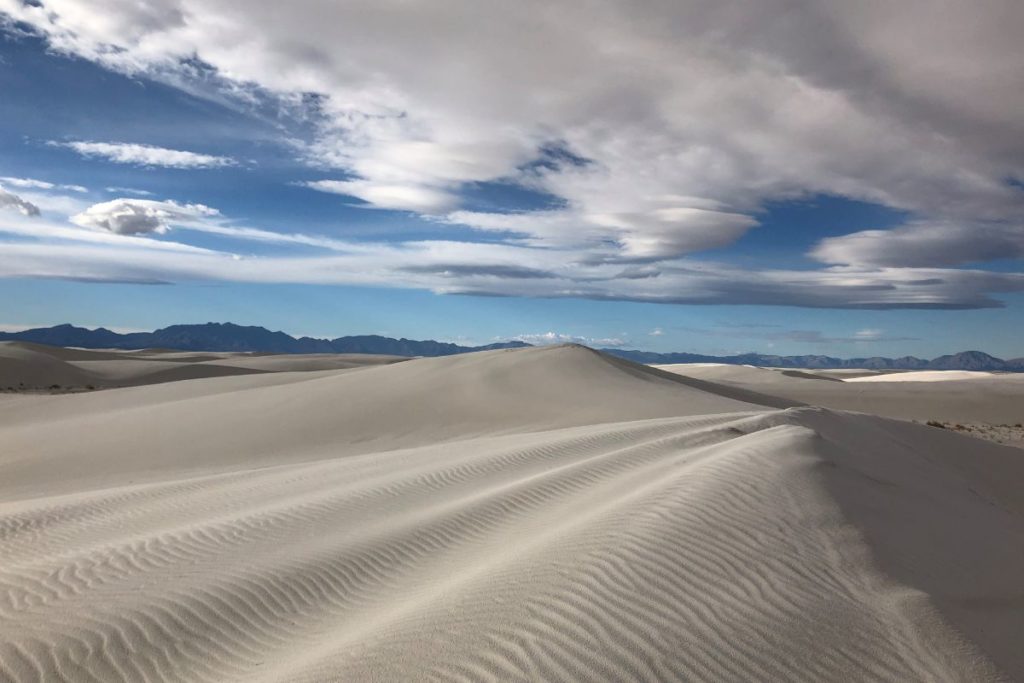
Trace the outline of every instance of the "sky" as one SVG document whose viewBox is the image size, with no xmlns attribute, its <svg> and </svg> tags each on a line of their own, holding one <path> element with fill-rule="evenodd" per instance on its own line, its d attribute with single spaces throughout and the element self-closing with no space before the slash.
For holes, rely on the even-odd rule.
<svg viewBox="0 0 1024 683">
<path fill-rule="evenodd" d="M 1024 356 L 1024 7 L 1018 0 L 938 1 L 703 0 L 480 3 L 449 0 L 292 0 L 0 0 L 0 329 L 68 323 L 143 331 L 175 323 L 229 321 L 319 337 L 370 334 L 482 344 L 512 339 L 716 354 L 742 353 L 924 356 L 976 348 L 1005 358 Z"/>
</svg>

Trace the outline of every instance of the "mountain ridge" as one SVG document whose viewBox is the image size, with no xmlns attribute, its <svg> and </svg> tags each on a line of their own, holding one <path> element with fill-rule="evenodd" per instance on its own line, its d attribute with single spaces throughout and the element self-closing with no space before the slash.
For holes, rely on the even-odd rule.
<svg viewBox="0 0 1024 683">
<path fill-rule="evenodd" d="M 127 349 L 164 348 L 187 351 L 225 351 L 263 353 L 359 353 L 410 356 L 441 356 L 495 349 L 529 347 L 527 343 L 519 341 L 501 342 L 479 346 L 467 346 L 432 340 L 397 339 L 378 335 L 359 335 L 322 339 L 305 336 L 295 337 L 281 331 L 272 331 L 262 327 L 209 322 L 204 324 L 178 324 L 147 332 L 118 333 L 101 327 L 92 330 L 68 324 L 12 332 L 0 333 L 0 341 L 23 341 L 60 346 Z M 754 353 L 720 356 L 682 352 L 664 353 L 618 348 L 600 348 L 601 352 L 636 362 L 651 364 L 692 363 L 715 363 L 813 369 L 863 368 L 885 370 L 951 370 L 1024 371 L 1024 358 L 1002 359 L 974 350 L 944 355 L 930 360 L 909 356 L 899 358 L 871 357 L 846 359 L 816 354 L 789 356 Z"/>
<path fill-rule="evenodd" d="M 531 345 L 521 342 L 510 342 L 476 346 L 465 346 L 431 340 L 396 339 L 377 335 L 349 336 L 330 339 L 319 339 L 306 336 L 297 338 L 280 331 L 271 331 L 259 326 L 244 326 L 231 323 L 208 323 L 202 324 L 178 324 L 147 332 L 117 333 L 101 327 L 92 330 L 67 324 L 0 334 L 0 341 L 23 341 L 59 346 L 125 349 L 161 348 L 188 351 L 211 351 L 306 354 L 321 353 L 363 353 L 406 356 L 441 356 L 494 349 L 527 347 Z"/>
</svg>

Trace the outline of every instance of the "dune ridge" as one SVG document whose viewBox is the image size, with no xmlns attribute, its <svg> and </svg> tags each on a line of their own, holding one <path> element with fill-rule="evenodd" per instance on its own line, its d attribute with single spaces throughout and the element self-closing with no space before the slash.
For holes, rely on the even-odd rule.
<svg viewBox="0 0 1024 683">
<path fill-rule="evenodd" d="M 0 411 L 0 500 L 0 681 L 625 680 L 872 680 L 997 681 L 1024 677 L 1024 658 L 1015 641 L 1024 626 L 1019 577 L 1024 574 L 1023 464 L 1016 451 L 919 425 L 810 407 L 756 403 L 759 394 L 702 380 L 696 383 L 572 347 L 494 352 L 338 371 L 222 377 L 65 396 L 19 396 L 14 409 Z M 173 431 L 155 433 L 158 415 L 173 424 Z M 246 414 L 253 435 L 238 434 Z M 290 438 L 268 443 L 276 429 Z"/>
</svg>

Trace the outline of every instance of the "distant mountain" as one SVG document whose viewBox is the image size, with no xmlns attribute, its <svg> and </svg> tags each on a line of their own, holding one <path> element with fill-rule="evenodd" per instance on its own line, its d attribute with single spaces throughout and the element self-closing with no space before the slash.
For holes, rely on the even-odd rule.
<svg viewBox="0 0 1024 683">
<path fill-rule="evenodd" d="M 492 349 L 530 346 L 522 342 L 509 342 L 478 346 L 464 346 L 430 340 L 423 341 L 375 336 L 351 336 L 332 339 L 319 339 L 308 337 L 295 338 L 280 331 L 274 332 L 258 326 L 242 326 L 231 323 L 207 323 L 192 325 L 174 325 L 151 332 L 119 334 L 103 328 L 91 330 L 66 324 L 48 328 L 39 328 L 10 333 L 0 333 L 0 341 L 24 341 L 59 346 L 126 349 L 161 348 L 194 351 L 219 351 L 285 353 L 361 353 L 412 356 L 441 356 Z"/>
<path fill-rule="evenodd" d="M 430 340 L 397 339 L 375 335 L 338 337 L 334 339 L 296 338 L 285 333 L 256 326 L 242 326 L 231 323 L 207 323 L 191 325 L 174 325 L 150 332 L 120 334 L 103 328 L 91 330 L 66 324 L 11 333 L 0 333 L 0 341 L 25 341 L 60 346 L 127 349 L 162 348 L 195 351 L 218 351 L 284 353 L 359 353 L 410 356 L 442 356 L 477 351 L 531 346 L 519 341 L 497 343 L 483 346 L 465 346 Z M 716 356 L 688 353 L 660 353 L 603 347 L 602 352 L 637 362 L 651 364 L 690 363 L 717 363 L 812 369 L 864 368 L 886 370 L 947 370 L 1024 371 L 1024 358 L 1003 360 L 979 351 L 966 351 L 929 360 L 912 357 L 893 358 L 877 357 L 844 359 L 821 355 L 783 356 L 752 353 L 729 356 Z"/>
<path fill-rule="evenodd" d="M 1003 360 L 979 351 L 967 351 L 939 357 L 930 361 L 910 356 L 899 358 L 876 357 L 844 359 L 819 355 L 783 356 L 751 353 L 731 356 L 714 356 L 686 353 L 660 353 L 610 348 L 603 348 L 602 352 L 637 362 L 652 364 L 698 363 L 746 364 L 760 366 L 814 369 L 829 369 L 862 368 L 884 370 L 966 370 L 989 371 L 1024 371 L 1024 358 Z"/>
</svg>

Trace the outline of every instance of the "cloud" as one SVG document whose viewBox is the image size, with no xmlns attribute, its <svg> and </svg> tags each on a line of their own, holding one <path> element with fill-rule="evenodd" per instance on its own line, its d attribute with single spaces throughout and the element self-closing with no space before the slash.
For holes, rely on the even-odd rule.
<svg viewBox="0 0 1024 683">
<path fill-rule="evenodd" d="M 12 209 L 17 211 L 26 216 L 38 216 L 40 213 L 39 207 L 15 194 L 9 192 L 0 187 L 0 209 Z"/>
<path fill-rule="evenodd" d="M 457 198 L 451 193 L 433 188 L 413 185 L 372 183 L 362 180 L 349 181 L 335 180 L 318 180 L 299 184 L 318 191 L 354 197 L 378 208 L 412 211 L 430 215 L 443 213 L 453 208 L 457 203 Z"/>
<path fill-rule="evenodd" d="M 235 165 L 237 162 L 231 158 L 141 144 L 83 141 L 61 142 L 51 140 L 50 145 L 69 148 L 84 156 L 104 158 L 115 163 L 183 169 L 193 169 L 216 168 Z"/>
<path fill-rule="evenodd" d="M 91 206 L 84 211 L 71 217 L 71 222 L 82 227 L 97 229 L 120 235 L 142 235 L 154 233 L 161 234 L 169 231 L 171 223 L 180 222 L 191 222 L 208 217 L 220 215 L 218 211 L 200 204 L 188 204 L 184 205 L 171 201 L 158 201 L 139 199 L 117 199 Z"/>
<path fill-rule="evenodd" d="M 762 338 L 774 341 L 793 341 L 806 343 L 827 345 L 851 343 L 867 343 L 905 341 L 918 341 L 919 337 L 901 336 L 885 336 L 881 330 L 866 329 L 857 331 L 847 336 L 831 336 L 817 330 L 788 330 L 762 335 Z"/>
<path fill-rule="evenodd" d="M 813 258 L 828 263 L 868 266 L 952 266 L 967 263 L 988 261 L 1003 258 L 1024 258 L 1024 223 L 967 223 L 935 221 L 915 221 L 890 230 L 868 230 L 823 240 L 810 252 Z"/>
<path fill-rule="evenodd" d="M 662 336 L 665 334 L 663 329 L 659 327 L 651 330 L 648 334 L 650 336 Z"/>
<path fill-rule="evenodd" d="M 752 227 L 765 203 L 822 193 L 885 204 L 931 222 L 1003 222 L 1024 212 L 1024 192 L 1006 178 L 1024 178 L 1023 53 L 1017 46 L 1024 5 L 1004 2 L 945 3 L 938 9 L 928 0 L 887 3 L 822 3 L 811 0 L 691 0 L 646 6 L 640 13 L 630 3 L 600 0 L 583 9 L 533 0 L 485 7 L 469 2 L 446 3 L 297 0 L 287 12 L 270 0 L 155 0 L 145 3 L 108 3 L 100 20 L 91 0 L 0 1 L 11 19 L 40 33 L 55 50 L 90 59 L 123 72 L 187 83 L 198 61 L 229 96 L 257 91 L 291 102 L 302 99 L 316 131 L 304 154 L 316 165 L 344 173 L 346 180 L 318 181 L 311 186 L 355 197 L 375 207 L 443 216 L 464 206 L 468 191 L 484 182 L 514 183 L 547 196 L 560 210 L 525 216 L 465 211 L 449 218 L 478 229 L 513 232 L 534 246 L 580 245 L 621 260 L 665 259 L 731 244 Z M 224 158 L 194 155 L 183 166 L 217 166 Z M 163 154 L 127 153 L 131 163 L 158 164 Z M 941 265 L 921 258 L 914 265 Z"/>
<path fill-rule="evenodd" d="M 619 279 L 617 263 L 574 263 L 571 252 L 513 245 L 442 241 L 425 241 L 390 244 L 341 241 L 319 236 L 294 235 L 219 224 L 217 217 L 180 217 L 126 211 L 129 228 L 174 225 L 183 229 L 217 232 L 240 239 L 288 242 L 322 248 L 328 252 L 301 256 L 248 256 L 197 248 L 147 237 L 111 233 L 110 211 L 97 211 L 86 222 L 91 229 L 45 225 L 37 229 L 26 219 L 24 224 L 0 219 L 0 231 L 19 236 L 47 237 L 59 243 L 2 243 L 6 259 L 0 260 L 0 277 L 64 277 L 76 279 L 149 280 L 167 282 L 200 281 L 325 284 L 348 284 L 425 289 L 440 294 L 617 300 L 670 304 L 751 304 L 833 308 L 882 309 L 915 308 L 952 309 L 1002 307 L 994 293 L 1024 291 L 1024 274 L 969 270 L 943 270 L 911 268 L 876 270 L 838 268 L 815 271 L 741 268 L 705 262 L 665 267 L 657 278 Z M 68 241 L 90 240 L 94 244 L 64 244 Z M 527 262 L 536 272 L 515 266 Z"/>
<path fill-rule="evenodd" d="M 74 277 L 374 284 L 465 295 L 563 297 L 689 304 L 750 304 L 863 309 L 999 307 L 1001 293 L 1024 291 L 1024 275 L 969 269 L 962 265 L 1021 254 L 1024 163 L 1024 53 L 1017 48 L 1024 4 L 950 3 L 822 3 L 811 0 L 685 0 L 636 8 L 625 2 L 598 0 L 585 7 L 532 0 L 485 7 L 467 2 L 446 3 L 297 0 L 286 8 L 269 0 L 165 0 L 107 3 L 101 16 L 89 0 L 0 1 L 0 11 L 43 36 L 53 50 L 89 59 L 122 72 L 191 87 L 197 68 L 227 97 L 256 93 L 298 105 L 314 135 L 299 151 L 325 178 L 305 183 L 312 189 L 355 198 L 368 207 L 415 212 L 447 225 L 467 226 L 475 242 L 440 240 L 381 244 L 247 227 L 218 215 L 182 215 L 181 208 L 122 206 L 120 211 L 76 209 L 88 244 L 48 227 L 56 244 L 6 244 L 0 273 Z M 818 268 L 762 268 L 695 259 L 688 255 L 733 244 L 755 227 L 766 204 L 819 194 L 842 196 L 899 209 L 911 217 L 893 230 L 865 230 L 824 240 L 811 251 Z M 242 240 L 301 245 L 330 253 L 235 258 L 223 253 L 180 254 L 140 244 L 171 226 Z M 227 158 L 117 142 L 57 143 L 125 163 L 209 168 L 234 162 Z M 519 212 L 514 205 L 482 210 L 473 193 L 490 182 L 535 192 L 545 209 Z M 14 215 L 10 235 L 26 240 L 32 227 Z"/>
<path fill-rule="evenodd" d="M 525 243 L 541 246 L 582 246 L 595 242 L 614 243 L 618 245 L 621 260 L 650 259 L 657 260 L 728 245 L 757 223 L 753 218 L 741 214 L 691 207 L 653 206 L 645 212 L 583 214 L 573 210 L 509 213 L 504 214 L 457 211 L 446 216 L 446 222 L 470 226 L 481 230 L 507 232 L 524 236 Z"/>
<path fill-rule="evenodd" d="M 58 190 L 82 193 L 88 192 L 88 189 L 80 185 L 56 184 L 49 182 L 31 178 L 5 177 L 0 177 L 0 182 L 7 185 L 20 188 L 46 190 Z"/>
<path fill-rule="evenodd" d="M 105 192 L 116 194 L 128 194 L 140 196 L 154 196 L 153 192 L 147 190 L 128 187 L 111 186 L 105 188 Z"/>
<path fill-rule="evenodd" d="M 687 332 L 711 336 L 744 339 L 758 339 L 772 341 L 783 341 L 819 345 L 905 341 L 918 341 L 917 337 L 886 335 L 881 329 L 862 329 L 845 336 L 841 335 L 830 335 L 818 330 L 792 329 L 774 329 L 777 325 L 723 323 L 711 328 L 687 328 Z M 769 347 L 775 346 L 769 343 Z"/>
<path fill-rule="evenodd" d="M 123 236 L 132 235 L 163 235 L 173 227 L 181 229 L 208 233 L 243 241 L 300 245 L 335 251 L 357 253 L 366 249 L 354 243 L 323 236 L 276 232 L 234 224 L 223 216 L 217 209 L 200 204 L 184 204 L 171 200 L 157 200 L 130 198 L 121 198 L 92 205 L 69 218 L 70 222 L 81 227 Z M 0 225 L 0 231 L 4 231 L 4 226 Z"/>
<path fill-rule="evenodd" d="M 627 344 L 627 340 L 619 338 L 596 338 L 558 333 L 549 331 L 545 333 L 533 334 L 521 334 L 507 339 L 511 341 L 519 341 L 533 345 L 546 345 L 574 343 L 598 348 L 609 347 L 621 347 Z"/>
</svg>

